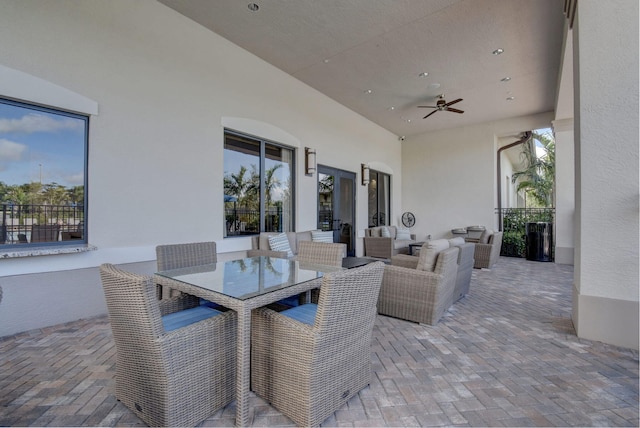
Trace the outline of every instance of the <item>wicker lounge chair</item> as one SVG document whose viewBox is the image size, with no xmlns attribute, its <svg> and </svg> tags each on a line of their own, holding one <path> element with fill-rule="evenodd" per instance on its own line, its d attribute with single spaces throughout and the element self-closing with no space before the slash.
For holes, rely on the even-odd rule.
<svg viewBox="0 0 640 428">
<path fill-rule="evenodd" d="M 108 264 L 104 264 L 99 268 L 116 349 L 115 397 L 150 426 L 195 426 L 234 399 L 235 376 L 237 317 L 234 311 L 221 313 L 210 308 L 200 306 L 186 311 L 180 311 L 178 317 L 190 318 L 191 324 L 178 328 L 181 323 L 169 318 L 179 308 L 182 297 L 158 301 L 155 294 L 155 285 L 149 277 L 128 273 Z"/>
<path fill-rule="evenodd" d="M 252 355 L 251 374 L 253 390 L 300 426 L 317 426 L 342 406 L 353 396 L 370 383 L 371 375 L 371 335 L 376 316 L 376 304 L 384 266 L 382 262 L 376 262 L 363 267 L 329 274 L 323 276 L 318 305 L 306 304 L 279 313 L 266 308 L 254 310 L 252 329 Z"/>
<path fill-rule="evenodd" d="M 419 266 L 421 257 L 426 257 L 427 250 L 423 247 L 418 258 L 405 255 L 398 255 L 391 258 L 391 265 L 386 265 L 378 303 L 378 313 L 415 322 L 435 325 L 444 313 L 453 303 L 458 265 L 457 261 L 459 249 L 455 247 L 448 248 L 448 241 L 444 240 L 447 246 L 435 254 L 435 266 L 426 270 Z"/>
<path fill-rule="evenodd" d="M 176 244 L 159 245 L 156 247 L 157 265 L 158 271 L 162 271 L 181 268 L 209 264 L 217 263 L 217 248 L 215 242 L 211 241 L 209 242 L 203 242 Z M 164 289 L 160 286 L 158 290 L 160 298 L 169 298 L 180 294 L 179 291 Z"/>
<path fill-rule="evenodd" d="M 475 245 L 475 257 L 474 268 L 478 269 L 483 268 L 491 269 L 499 259 L 501 250 L 503 232 L 494 232 L 490 230 L 485 230 Z"/>
<path fill-rule="evenodd" d="M 51 242 L 58 241 L 59 237 L 60 225 L 32 225 L 31 230 L 31 242 Z"/>
</svg>

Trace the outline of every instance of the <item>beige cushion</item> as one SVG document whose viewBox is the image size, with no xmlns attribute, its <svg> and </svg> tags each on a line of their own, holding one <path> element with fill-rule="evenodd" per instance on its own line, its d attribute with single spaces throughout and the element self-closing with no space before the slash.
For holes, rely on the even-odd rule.
<svg viewBox="0 0 640 428">
<path fill-rule="evenodd" d="M 450 247 L 453 247 L 463 245 L 465 244 L 465 242 L 464 238 L 460 237 L 456 237 L 448 240 Z"/>
<path fill-rule="evenodd" d="M 380 229 L 379 227 L 375 227 L 370 229 L 370 236 L 373 237 L 380 237 Z"/>
<path fill-rule="evenodd" d="M 411 235 L 410 230 L 403 229 L 399 229 L 397 232 L 396 239 L 399 240 L 411 240 Z"/>
<path fill-rule="evenodd" d="M 422 270 L 432 272 L 434 271 L 438 256 L 440 252 L 445 250 L 449 248 L 449 244 L 448 240 L 444 239 L 439 239 L 437 240 L 433 240 L 425 243 L 421 249 L 419 257 L 418 264 L 416 270 Z"/>
<path fill-rule="evenodd" d="M 312 239 L 313 242 L 333 243 L 333 231 L 311 231 Z"/>
<path fill-rule="evenodd" d="M 259 240 L 259 246 L 258 248 L 262 250 L 267 250 L 271 249 L 269 242 L 269 237 L 273 236 L 278 234 L 279 233 L 271 232 L 262 232 L 264 233 L 260 233 Z"/>
<path fill-rule="evenodd" d="M 493 234 L 493 231 L 489 229 L 485 229 L 480 236 L 478 242 L 481 244 L 488 244 L 490 236 Z"/>
</svg>

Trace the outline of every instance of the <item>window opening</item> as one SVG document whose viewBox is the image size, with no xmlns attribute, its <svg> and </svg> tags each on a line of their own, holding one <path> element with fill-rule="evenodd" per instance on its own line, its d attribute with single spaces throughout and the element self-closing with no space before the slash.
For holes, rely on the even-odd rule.
<svg viewBox="0 0 640 428">
<path fill-rule="evenodd" d="M 294 150 L 270 141 L 226 130 L 224 149 L 224 182 L 225 236 L 253 235 L 262 232 L 284 232 L 293 230 L 294 160 Z"/>
<path fill-rule="evenodd" d="M 87 155 L 89 117 L 57 109 L 0 98 L 0 247 L 6 249 L 15 247 L 44 246 L 86 243 Z"/>
</svg>

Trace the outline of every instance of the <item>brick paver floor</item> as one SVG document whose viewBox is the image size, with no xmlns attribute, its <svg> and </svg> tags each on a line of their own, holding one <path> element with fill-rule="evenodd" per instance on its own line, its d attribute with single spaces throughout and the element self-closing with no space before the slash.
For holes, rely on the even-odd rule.
<svg viewBox="0 0 640 428">
<path fill-rule="evenodd" d="M 573 274 L 573 267 L 503 257 L 492 270 L 474 270 L 470 293 L 451 308 L 436 326 L 422 325 L 378 315 L 373 337 L 372 356 L 374 372 L 371 384 L 325 421 L 324 426 L 638 426 L 638 355 L 636 351 L 577 338 L 570 318 Z M 140 426 L 144 423 L 114 398 L 114 380 L 115 350 L 107 317 L 101 316 L 0 339 L 0 426 Z M 291 421 L 255 395 L 252 399 L 253 426 L 291 426 Z M 233 403 L 203 422 L 201 426 L 231 426 L 234 422 L 235 407 Z"/>
</svg>

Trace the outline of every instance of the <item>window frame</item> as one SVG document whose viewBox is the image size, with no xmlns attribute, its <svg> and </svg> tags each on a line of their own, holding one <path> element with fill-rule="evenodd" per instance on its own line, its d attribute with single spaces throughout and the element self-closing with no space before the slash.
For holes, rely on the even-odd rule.
<svg viewBox="0 0 640 428">
<path fill-rule="evenodd" d="M 296 211 L 297 165 L 297 161 L 298 149 L 272 140 L 229 128 L 224 128 L 223 135 L 223 174 L 225 169 L 224 164 L 225 160 L 224 155 L 227 136 L 232 136 L 252 140 L 259 144 L 259 181 L 260 185 L 259 194 L 259 225 L 258 230 L 254 233 L 248 233 L 228 235 L 226 228 L 226 207 L 223 202 L 223 215 L 225 231 L 223 235 L 224 239 L 231 238 L 238 238 L 258 235 L 265 232 L 266 223 L 265 202 L 266 198 L 264 181 L 266 171 L 265 167 L 266 151 L 266 146 L 269 145 L 283 149 L 291 152 L 291 209 L 290 213 L 291 217 L 291 231 L 296 231 Z M 225 192 L 223 179 L 223 196 Z"/>
<path fill-rule="evenodd" d="M 8 244 L 0 244 L 0 252 L 21 250 L 30 251 L 36 248 L 50 249 L 72 247 L 86 247 L 88 244 L 88 201 L 89 197 L 88 186 L 89 181 L 88 176 L 89 148 L 90 114 L 81 113 L 60 108 L 24 100 L 20 100 L 4 96 L 0 96 L 0 104 L 4 104 L 35 111 L 81 120 L 83 124 L 83 193 L 82 218 L 80 221 L 82 228 L 81 237 L 65 240 L 61 240 L 37 242 L 19 242 Z M 4 218 L 1 225 L 5 225 Z M 4 213 L 4 209 L 0 209 Z M 58 232 L 62 234 L 66 232 Z"/>
<path fill-rule="evenodd" d="M 392 218 L 391 211 L 392 206 L 391 202 L 392 196 L 392 175 L 378 170 L 370 169 L 370 181 L 367 187 L 367 215 L 368 219 L 367 221 L 368 227 L 374 227 L 386 225 L 391 225 L 390 219 Z M 375 199 L 376 205 L 376 211 L 373 215 L 379 215 L 381 212 L 380 208 L 382 199 L 384 204 L 384 198 L 380 197 L 382 187 L 380 185 L 381 178 L 388 178 L 388 198 L 385 209 L 381 214 L 386 214 L 386 219 L 384 216 L 382 222 L 379 221 L 380 217 L 377 218 L 376 222 L 373 221 L 373 216 L 369 210 L 369 206 L 372 194 L 371 189 L 374 179 L 373 180 L 374 174 L 376 177 Z"/>
</svg>

